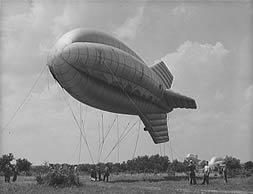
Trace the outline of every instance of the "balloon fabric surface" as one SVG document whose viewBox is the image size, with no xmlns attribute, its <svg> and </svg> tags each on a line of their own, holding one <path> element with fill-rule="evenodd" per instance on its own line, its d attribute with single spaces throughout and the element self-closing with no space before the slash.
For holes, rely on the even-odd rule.
<svg viewBox="0 0 253 194">
<path fill-rule="evenodd" d="M 123 114 L 138 115 L 144 123 L 146 129 L 150 134 L 155 143 L 163 143 L 169 141 L 167 122 L 167 113 L 171 112 L 174 108 L 188 108 L 195 109 L 197 108 L 195 100 L 172 91 L 171 87 L 173 80 L 173 76 L 163 61 L 149 67 L 138 55 L 122 42 L 111 36 L 102 32 L 88 30 L 80 28 L 71 31 L 62 36 L 57 42 L 48 57 L 48 66 L 52 75 L 65 90 L 73 97 L 79 101 L 93 107 L 106 111 Z"/>
</svg>

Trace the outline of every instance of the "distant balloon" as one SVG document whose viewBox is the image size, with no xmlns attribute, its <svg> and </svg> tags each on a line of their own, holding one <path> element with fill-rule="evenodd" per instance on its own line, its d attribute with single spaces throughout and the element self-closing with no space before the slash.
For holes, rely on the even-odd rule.
<svg viewBox="0 0 253 194">
<path fill-rule="evenodd" d="M 167 113 L 172 111 L 175 108 L 190 108 L 194 109 L 197 107 L 194 99 L 179 94 L 174 92 L 170 89 L 173 81 L 173 76 L 167 67 L 162 61 L 150 67 L 148 67 L 142 59 L 133 51 L 122 42 L 107 34 L 100 32 L 81 29 L 76 29 L 67 33 L 60 38 L 53 49 L 48 58 L 48 66 L 53 76 L 68 93 L 81 102 L 99 109 L 116 113 L 135 115 L 139 116 L 145 125 L 145 129 L 149 132 L 154 142 L 161 143 L 169 141 L 167 123 Z"/>
<path fill-rule="evenodd" d="M 198 159 L 198 155 L 195 155 L 191 153 L 189 153 L 188 155 L 187 153 L 186 160 L 190 161 L 191 160 L 195 163 L 197 163 L 201 160 Z"/>
<path fill-rule="evenodd" d="M 198 159 L 198 155 L 197 155 L 190 153 L 188 154 L 187 154 L 186 158 L 189 159 Z"/>
<path fill-rule="evenodd" d="M 214 156 L 214 158 L 213 156 L 209 162 L 209 166 L 215 167 L 215 166 L 223 164 L 225 161 L 223 157 L 218 157 Z"/>
</svg>

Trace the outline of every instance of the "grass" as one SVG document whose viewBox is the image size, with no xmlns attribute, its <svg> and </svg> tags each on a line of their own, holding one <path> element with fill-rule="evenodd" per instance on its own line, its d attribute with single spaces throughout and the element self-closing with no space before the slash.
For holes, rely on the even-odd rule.
<svg viewBox="0 0 253 194">
<path fill-rule="evenodd" d="M 227 184 L 224 184 L 222 179 L 219 178 L 215 179 L 211 179 L 209 185 L 200 185 L 201 180 L 198 180 L 198 185 L 190 185 L 186 179 L 171 180 L 165 175 L 143 175 L 145 174 L 131 175 L 123 174 L 121 175 L 112 175 L 110 178 L 110 182 L 106 183 L 102 182 L 91 182 L 88 176 L 81 176 L 80 181 L 82 185 L 78 187 L 54 187 L 46 185 L 38 185 L 36 182 L 35 177 L 31 177 L 19 176 L 17 182 L 13 183 L 4 183 L 4 178 L 0 176 L 0 193 L 34 193 L 38 194 L 51 193 L 122 193 L 120 194 L 129 193 L 196 193 L 253 193 L 253 177 L 241 178 L 233 178 L 229 179 Z"/>
</svg>

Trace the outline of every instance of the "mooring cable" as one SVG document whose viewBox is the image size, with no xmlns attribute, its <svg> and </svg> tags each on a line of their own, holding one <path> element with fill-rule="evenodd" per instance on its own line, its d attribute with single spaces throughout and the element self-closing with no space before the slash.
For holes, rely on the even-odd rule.
<svg viewBox="0 0 253 194">
<path fill-rule="evenodd" d="M 40 78 L 44 72 L 46 68 L 46 64 L 45 66 L 43 66 L 42 70 L 36 79 L 31 88 L 28 92 L 27 94 L 21 103 L 13 114 L 9 120 L 6 124 L 5 127 L 2 128 L 2 130 L 3 132 L 12 121 L 15 117 L 18 112 L 22 107 L 25 103 L 30 95 L 37 84 Z"/>
<path fill-rule="evenodd" d="M 86 144 L 89 154 L 93 164 L 94 164 L 94 162 L 89 146 L 86 136 L 86 135 L 87 134 L 83 135 L 83 132 L 81 128 L 82 127 L 80 127 L 76 117 L 75 116 L 74 112 L 73 112 L 72 108 L 67 100 L 65 95 L 64 94 L 63 90 L 61 87 L 62 91 L 61 92 L 64 99 L 70 110 L 75 121 L 77 126 L 78 126 L 80 132 Z"/>
</svg>

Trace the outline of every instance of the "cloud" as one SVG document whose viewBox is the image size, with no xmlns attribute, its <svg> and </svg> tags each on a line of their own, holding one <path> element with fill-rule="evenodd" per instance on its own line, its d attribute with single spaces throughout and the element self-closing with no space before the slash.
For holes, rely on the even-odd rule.
<svg viewBox="0 0 253 194">
<path fill-rule="evenodd" d="M 205 45 L 197 42 L 187 41 L 180 45 L 176 52 L 170 53 L 161 59 L 164 60 L 168 67 L 172 72 L 174 74 L 175 80 L 173 84 L 180 89 L 182 89 L 190 92 L 192 90 L 197 93 L 201 93 L 201 91 L 196 92 L 195 90 L 201 90 L 198 86 L 201 82 L 203 87 L 210 87 L 210 91 L 213 91 L 212 97 L 216 92 L 216 84 L 223 79 L 222 74 L 223 74 L 224 66 L 223 59 L 228 55 L 229 51 L 225 49 L 222 43 L 218 42 L 213 45 L 205 43 Z M 191 88 L 184 88 L 188 86 L 191 85 Z M 188 84 L 183 83 L 187 80 Z"/>
<path fill-rule="evenodd" d="M 128 18 L 122 25 L 115 30 L 115 34 L 119 37 L 117 38 L 133 41 L 135 39 L 138 31 L 138 29 L 142 23 L 143 18 L 144 14 L 144 6 L 143 6 L 139 8 L 135 16 L 133 17 Z"/>
<path fill-rule="evenodd" d="M 187 41 L 180 45 L 175 52 L 167 54 L 163 59 L 175 77 L 172 89 L 176 91 L 194 98 L 198 105 L 198 109 L 190 112 L 179 112 L 180 110 L 173 112 L 171 122 L 174 138 L 183 141 L 185 139 L 194 139 L 195 144 L 185 149 L 190 151 L 193 150 L 200 154 L 201 150 L 198 145 L 205 144 L 210 144 L 220 148 L 215 150 L 216 154 L 227 154 L 232 153 L 231 150 L 239 150 L 235 145 L 235 142 L 239 143 L 243 139 L 249 142 L 249 134 L 251 134 L 252 122 L 250 118 L 252 117 L 252 109 L 253 85 L 248 85 L 245 87 L 245 81 L 236 78 L 238 72 L 237 63 L 226 63 L 233 53 L 226 48 L 222 42 L 217 42 L 214 44 Z M 211 153 L 215 152 L 213 147 L 206 151 Z M 195 140 L 194 136 L 202 137 Z M 235 87 L 236 84 L 244 87 Z M 247 153 L 251 150 L 247 147 Z M 228 133 L 231 138 L 227 139 Z M 184 134 L 183 138 L 180 134 Z"/>
<path fill-rule="evenodd" d="M 207 44 L 208 43 L 204 44 L 198 43 L 199 42 L 186 41 L 182 45 L 181 44 L 177 50 L 177 53 L 167 54 L 169 55 L 165 56 L 166 59 L 173 55 L 177 54 L 177 59 L 178 61 L 179 57 L 183 59 L 185 58 L 194 60 L 195 61 L 190 61 L 188 62 L 195 63 L 201 63 L 204 65 L 208 64 L 208 59 L 214 57 L 218 59 L 219 59 L 228 54 L 228 50 L 225 49 L 223 45 L 219 42 L 218 41 L 215 45 Z"/>
</svg>

